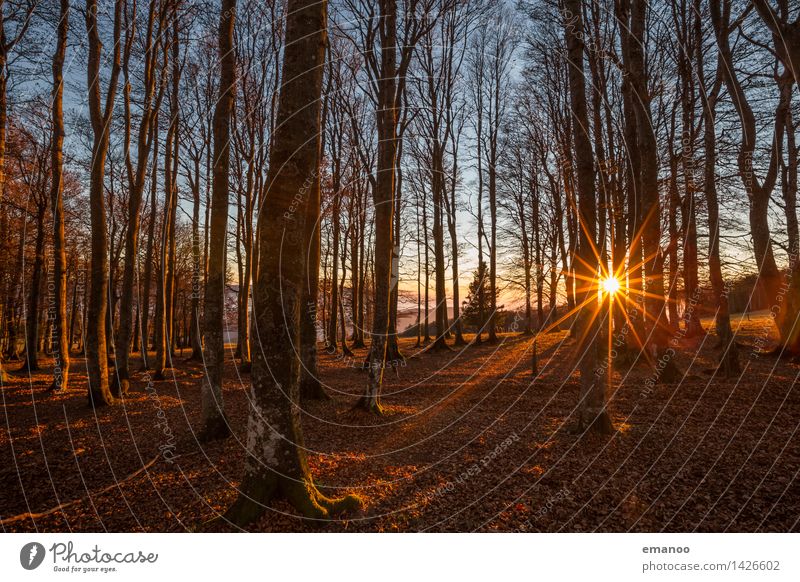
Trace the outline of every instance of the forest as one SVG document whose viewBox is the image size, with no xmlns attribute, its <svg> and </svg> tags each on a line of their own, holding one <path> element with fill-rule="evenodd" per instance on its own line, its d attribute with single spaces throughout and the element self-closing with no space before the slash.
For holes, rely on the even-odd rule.
<svg viewBox="0 0 800 582">
<path fill-rule="evenodd" d="M 792 0 L 8 0 L 0 0 L 0 376 L 4 425 L 0 433 L 0 523 L 4 532 L 354 531 L 521 532 L 800 532 L 800 292 L 798 194 L 800 119 L 800 4 Z"/>
</svg>

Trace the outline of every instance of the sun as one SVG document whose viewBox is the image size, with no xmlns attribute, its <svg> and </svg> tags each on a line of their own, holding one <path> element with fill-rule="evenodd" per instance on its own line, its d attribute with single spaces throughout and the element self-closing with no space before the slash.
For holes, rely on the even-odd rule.
<svg viewBox="0 0 800 582">
<path fill-rule="evenodd" d="M 612 295 L 616 294 L 620 288 L 620 282 L 616 277 L 610 276 L 601 280 L 601 287 L 606 294 Z"/>
</svg>

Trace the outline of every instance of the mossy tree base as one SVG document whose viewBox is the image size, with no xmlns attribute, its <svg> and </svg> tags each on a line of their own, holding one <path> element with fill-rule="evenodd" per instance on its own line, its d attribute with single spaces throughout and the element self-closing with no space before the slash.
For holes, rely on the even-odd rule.
<svg viewBox="0 0 800 582">
<path fill-rule="evenodd" d="M 242 486 L 242 490 L 248 493 L 241 493 L 231 507 L 226 511 L 224 518 L 235 525 L 243 528 L 255 521 L 266 512 L 268 503 L 276 499 L 286 499 L 305 518 L 319 520 L 330 520 L 341 514 L 359 511 L 363 504 L 361 498 L 352 494 L 339 498 L 330 498 L 322 494 L 313 483 L 311 477 L 307 476 L 301 480 L 296 480 L 286 477 L 278 477 L 274 472 L 269 475 L 246 479 Z"/>
</svg>

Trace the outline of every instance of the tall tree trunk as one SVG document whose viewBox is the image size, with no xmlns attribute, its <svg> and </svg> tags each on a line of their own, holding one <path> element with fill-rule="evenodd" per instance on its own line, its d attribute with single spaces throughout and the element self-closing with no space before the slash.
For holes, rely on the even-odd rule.
<svg viewBox="0 0 800 582">
<path fill-rule="evenodd" d="M 353 209 L 350 213 L 350 219 L 353 224 L 350 241 L 351 247 L 351 303 L 352 325 L 353 331 L 351 349 L 364 348 L 363 334 L 363 330 L 359 323 L 359 304 L 361 295 L 360 276 L 361 264 L 362 258 L 360 252 L 360 248 L 363 234 L 360 228 L 360 202 L 362 194 L 359 188 L 357 187 L 354 194 L 357 198 L 357 202 L 351 202 Z"/>
<path fill-rule="evenodd" d="M 148 233 L 145 254 L 145 265 L 143 277 L 142 310 L 141 328 L 142 332 L 141 352 L 143 369 L 147 369 L 150 364 L 147 352 L 151 349 L 150 318 L 151 291 L 153 275 L 155 238 L 157 215 L 157 199 L 159 136 L 158 112 L 157 111 L 153 121 L 154 142 L 152 148 L 153 152 L 151 166 L 150 217 L 148 227 Z"/>
<path fill-rule="evenodd" d="M 686 213 L 686 207 L 682 205 L 679 191 L 678 168 L 678 160 L 672 144 L 674 137 L 674 122 L 673 131 L 670 137 L 669 152 L 669 159 L 670 175 L 669 180 L 668 217 L 667 221 L 668 229 L 669 245 L 667 255 L 669 259 L 669 284 L 667 292 L 667 298 L 668 324 L 670 332 L 677 332 L 680 328 L 678 313 L 678 290 L 677 286 L 680 269 L 678 257 L 679 237 L 677 222 L 678 211 L 681 210 L 682 224 L 684 229 L 688 221 Z M 686 259 L 684 255 L 684 268 Z"/>
<path fill-rule="evenodd" d="M 199 156 L 195 161 L 195 167 L 194 182 L 192 190 L 193 198 L 192 227 L 192 258 L 193 262 L 192 277 L 191 307 L 190 324 L 190 343 L 192 350 L 191 361 L 203 361 L 203 349 L 201 331 L 200 306 L 201 287 L 202 281 L 201 274 L 205 269 L 205 264 L 201 261 L 200 232 L 200 161 Z"/>
<path fill-rule="evenodd" d="M 633 331 L 629 335 L 636 344 L 637 349 L 642 348 L 645 338 L 644 287 L 644 259 L 642 247 L 642 206 L 640 198 L 642 189 L 641 178 L 641 156 L 637 123 L 636 99 L 629 71 L 642 64 L 634 65 L 630 47 L 636 42 L 631 37 L 631 19 L 630 0 L 619 0 L 615 5 L 615 16 L 620 25 L 620 41 L 623 64 L 623 72 L 621 88 L 624 124 L 623 129 L 623 150 L 625 157 L 624 184 L 618 200 L 621 212 L 627 201 L 627 219 L 624 230 L 629 246 L 627 253 L 627 285 L 630 296 L 627 301 L 633 303 L 634 307 L 629 309 L 628 324 Z M 621 223 L 620 231 L 624 229 Z"/>
<path fill-rule="evenodd" d="M 403 222 L 401 213 L 402 205 L 402 158 L 403 142 L 401 134 L 404 127 L 405 120 L 400 122 L 398 132 L 395 165 L 395 180 L 393 204 L 394 203 L 392 267 L 390 291 L 389 320 L 387 336 L 387 346 L 386 351 L 387 359 L 390 363 L 397 373 L 397 366 L 406 359 L 400 351 L 398 341 L 397 324 L 399 301 L 400 256 L 401 252 L 400 243 Z M 403 108 L 403 112 L 407 112 L 407 108 Z"/>
<path fill-rule="evenodd" d="M 429 316 L 430 265 L 429 256 L 430 252 L 429 243 L 429 234 L 427 216 L 427 209 L 426 200 L 423 199 L 422 229 L 424 233 L 425 263 L 425 278 L 424 323 L 424 336 L 423 343 L 428 344 L 431 340 L 430 333 Z"/>
<path fill-rule="evenodd" d="M 115 0 L 112 67 L 104 108 L 101 102 L 101 78 L 100 74 L 102 49 L 97 19 L 97 0 L 86 0 L 86 26 L 89 43 L 87 74 L 89 111 L 93 134 L 92 159 L 89 190 L 91 225 L 91 281 L 89 295 L 86 334 L 86 352 L 88 375 L 88 399 L 92 406 L 112 404 L 114 400 L 109 387 L 106 339 L 106 314 L 108 307 L 108 282 L 109 278 L 107 220 L 104 193 L 105 162 L 110 138 L 110 124 L 113 111 L 120 68 L 120 42 L 122 18 L 125 0 Z"/>
<path fill-rule="evenodd" d="M 154 379 L 165 380 L 165 370 L 172 367 L 172 360 L 175 344 L 175 282 L 176 250 L 175 229 L 177 209 L 177 164 L 179 153 L 178 119 L 179 111 L 180 56 L 177 31 L 178 23 L 177 14 L 173 21 L 172 58 L 172 82 L 169 111 L 170 121 L 165 142 L 164 157 L 164 183 L 165 199 L 160 252 L 160 268 L 157 284 L 156 321 L 156 353 Z"/>
<path fill-rule="evenodd" d="M 768 216 L 770 198 L 776 183 L 785 121 L 785 111 L 789 104 L 782 93 L 776 110 L 769 166 L 763 179 L 757 178 L 753 166 L 754 153 L 757 141 L 755 116 L 734 67 L 732 51 L 729 39 L 732 29 L 730 21 L 731 1 L 727 0 L 721 3 L 709 2 L 711 18 L 716 36 L 724 82 L 727 88 L 742 127 L 740 148 L 737 161 L 740 176 L 749 200 L 749 220 L 753 243 L 754 257 L 758 266 L 758 286 L 770 305 L 782 304 L 775 317 L 780 338 L 780 347 L 789 353 L 800 354 L 800 326 L 795 326 L 799 306 L 794 302 L 782 302 L 782 278 L 775 259 Z"/>
<path fill-rule="evenodd" d="M 595 196 L 593 156 L 589 133 L 589 122 L 586 102 L 583 55 L 584 49 L 581 0 L 564 0 L 565 31 L 568 60 L 569 93 L 573 120 L 572 126 L 576 165 L 578 198 L 578 211 L 581 224 L 578 249 L 579 259 L 577 269 L 582 281 L 581 288 L 585 290 L 579 300 L 582 306 L 578 315 L 580 324 L 579 361 L 581 384 L 577 428 L 578 432 L 592 431 L 607 434 L 615 430 L 606 409 L 605 374 L 598 372 L 598 362 L 597 337 L 599 324 L 595 312 L 597 308 L 593 299 L 597 293 L 589 282 L 596 280 L 598 272 L 598 258 L 595 254 L 597 213 Z"/>
<path fill-rule="evenodd" d="M 380 0 L 379 5 L 381 33 L 380 76 L 378 83 L 378 105 L 377 118 L 378 140 L 377 165 L 377 183 L 373 192 L 375 222 L 374 267 L 374 309 L 371 344 L 368 362 L 369 368 L 366 391 L 357 405 L 378 415 L 382 411 L 379 396 L 386 364 L 389 326 L 389 317 L 394 245 L 393 237 L 394 189 L 397 142 L 396 62 L 397 56 L 397 9 L 396 0 Z"/>
<path fill-rule="evenodd" d="M 719 346 L 723 351 L 720 366 L 721 375 L 728 377 L 737 376 L 740 372 L 736 350 L 736 345 L 730 323 L 728 294 L 721 268 L 719 203 L 716 187 L 716 105 L 722 82 L 722 61 L 718 59 L 716 77 L 712 87 L 707 89 L 704 71 L 704 55 L 699 41 L 695 49 L 697 76 L 701 83 L 700 92 L 703 105 L 702 110 L 704 126 L 703 142 L 704 154 L 703 190 L 706 201 L 709 236 L 709 274 L 717 309 L 715 320 L 716 333 L 719 339 Z M 702 24 L 700 18 L 700 0 L 695 0 L 695 29 L 700 38 L 702 30 Z"/>
<path fill-rule="evenodd" d="M 335 354 L 337 350 L 337 327 L 339 296 L 339 288 L 338 284 L 339 268 L 340 223 L 341 191 L 340 174 L 338 156 L 333 161 L 333 192 L 332 215 L 332 257 L 331 314 L 328 324 L 328 341 L 327 350 Z"/>
<path fill-rule="evenodd" d="M 39 348 L 39 338 L 40 296 L 42 285 L 42 272 L 44 268 L 45 224 L 46 204 L 39 203 L 36 219 L 36 232 L 34 261 L 32 267 L 32 278 L 28 296 L 25 321 L 25 362 L 21 370 L 30 372 L 39 370 L 38 356 Z"/>
<path fill-rule="evenodd" d="M 156 66 L 158 51 L 153 45 L 153 32 L 156 21 L 156 2 L 151 0 L 148 15 L 143 84 L 144 92 L 143 109 L 138 130 L 137 145 L 137 159 L 135 169 L 131 161 L 129 148 L 131 128 L 131 105 L 129 72 L 130 46 L 126 45 L 124 68 L 125 87 L 123 92 L 125 109 L 126 161 L 129 182 L 128 203 L 128 225 L 125 238 L 125 259 L 123 269 L 122 293 L 120 298 L 119 339 L 116 354 L 116 382 L 114 386 L 114 396 L 123 396 L 128 392 L 130 378 L 129 363 L 133 330 L 135 324 L 133 307 L 135 290 L 137 310 L 141 301 L 136 283 L 136 274 L 138 261 L 141 206 L 146 179 L 150 150 L 153 140 L 153 121 L 160 104 L 160 95 L 156 97 Z M 159 20 L 158 32 L 155 36 L 160 37 L 163 18 Z M 144 301 L 149 301 L 149 297 L 145 297 Z"/>
<path fill-rule="evenodd" d="M 661 211 L 658 184 L 658 155 L 656 139 L 650 106 L 651 94 L 647 86 L 648 78 L 645 55 L 645 23 L 648 4 L 645 0 L 633 0 L 631 6 L 629 47 L 630 67 L 628 71 L 634 96 L 634 107 L 640 159 L 639 182 L 641 189 L 638 193 L 642 218 L 641 229 L 642 251 L 644 255 L 644 305 L 647 321 L 645 326 L 651 362 L 658 360 L 665 362 L 658 375 L 659 380 L 665 382 L 677 381 L 680 377 L 673 358 L 662 359 L 670 333 L 666 318 L 663 272 L 664 256 L 660 246 L 661 230 Z"/>
<path fill-rule="evenodd" d="M 51 199 L 54 229 L 53 241 L 54 263 L 55 322 L 53 331 L 54 359 L 52 391 L 61 392 L 67 389 L 70 363 L 69 354 L 71 336 L 67 329 L 67 273 L 63 197 L 63 142 L 65 134 L 63 112 L 63 67 L 65 59 L 68 32 L 69 0 L 60 0 L 60 16 L 57 28 L 57 43 L 52 65 L 53 80 L 51 178 Z"/>
<path fill-rule="evenodd" d="M 697 137 L 693 118 L 696 107 L 695 73 L 690 65 L 695 44 L 702 43 L 702 31 L 695 35 L 691 34 L 692 23 L 688 18 L 688 2 L 681 2 L 682 13 L 680 20 L 687 49 L 679 50 L 678 58 L 681 81 L 681 105 L 682 147 L 681 156 L 684 179 L 684 196 L 682 205 L 684 246 L 683 248 L 685 303 L 684 317 L 686 337 L 697 337 L 705 334 L 699 318 L 702 293 L 699 285 L 698 264 L 696 194 L 697 189 L 695 177 L 695 144 Z"/>
<path fill-rule="evenodd" d="M 497 160 L 497 135 L 490 139 L 488 178 L 488 192 L 490 217 L 489 280 L 489 302 L 488 341 L 491 345 L 497 342 L 497 331 L 496 327 L 497 303 L 497 172 L 496 168 Z M 489 131 L 494 134 L 500 129 L 495 127 Z M 499 86 L 495 90 L 500 91 Z"/>
<path fill-rule="evenodd" d="M 435 304 L 436 338 L 431 350 L 448 349 L 445 340 L 448 331 L 447 314 L 447 302 L 446 295 L 444 238 L 443 217 L 444 195 L 442 149 L 438 139 L 434 138 L 432 172 L 431 188 L 433 193 L 433 221 L 435 289 Z"/>
<path fill-rule="evenodd" d="M 304 283 L 302 287 L 302 296 L 300 326 L 300 343 L 301 367 L 299 385 L 299 392 L 301 400 L 313 399 L 320 400 L 330 399 L 321 382 L 318 366 L 317 333 L 317 314 L 319 283 L 319 266 L 321 255 L 321 235 L 320 222 L 321 200 L 321 183 L 318 169 L 313 176 L 313 181 L 307 193 L 308 197 L 303 234 L 304 246 L 307 250 L 308 265 L 305 271 Z M 323 108 L 322 118 L 318 123 L 323 130 L 326 122 L 328 102 L 326 98 Z M 344 321 L 342 317 L 342 349 L 347 350 Z M 320 160 L 325 147 L 321 137 L 317 157 Z M 348 238 L 345 237 L 342 244 L 346 247 Z"/>
<path fill-rule="evenodd" d="M 215 106 L 213 126 L 213 176 L 207 280 L 204 301 L 204 319 L 203 324 L 205 351 L 206 376 L 201 387 L 201 395 L 203 426 L 201 434 L 202 441 L 226 437 L 231 433 L 224 412 L 222 385 L 225 355 L 223 326 L 226 274 L 226 240 L 228 217 L 228 202 L 230 163 L 230 128 L 236 90 L 236 61 L 233 43 L 236 0 L 222 0 L 219 27 L 219 44 L 220 70 L 219 97 Z"/>
<path fill-rule="evenodd" d="M 79 274 L 75 271 L 74 278 L 69 323 L 69 327 L 67 337 L 67 350 L 68 354 L 74 343 L 75 332 L 78 310 L 78 286 Z"/>
<path fill-rule="evenodd" d="M 476 93 L 476 138 L 477 179 L 478 183 L 477 194 L 477 227 L 478 249 L 478 266 L 479 272 L 486 272 L 480 267 L 484 262 L 483 244 L 485 235 L 483 221 L 483 192 L 484 188 L 482 147 L 483 143 L 483 90 L 479 87 Z M 479 346 L 482 342 L 482 335 L 485 322 L 485 305 L 484 286 L 482 280 L 478 286 L 478 324 L 473 343 Z M 477 78 L 482 79 L 482 71 Z"/>
<path fill-rule="evenodd" d="M 323 518 L 358 503 L 352 496 L 341 500 L 326 499 L 315 486 L 308 467 L 297 405 L 299 398 L 300 361 L 295 350 L 289 348 L 300 343 L 300 313 L 302 309 L 303 279 L 309 269 L 318 269 L 319 265 L 305 263 L 305 225 L 309 190 L 316 184 L 320 161 L 320 107 L 326 36 L 326 3 L 313 0 L 290 0 L 287 7 L 286 41 L 276 127 L 269 165 L 267 207 L 260 213 L 258 233 L 259 257 L 258 277 L 254 295 L 255 319 L 260 345 L 253 362 L 252 385 L 247 443 L 248 454 L 239 496 L 225 517 L 238 525 L 247 524 L 263 514 L 269 501 L 276 497 L 286 498 L 304 517 Z M 224 0 L 223 11 L 232 1 Z"/>
</svg>

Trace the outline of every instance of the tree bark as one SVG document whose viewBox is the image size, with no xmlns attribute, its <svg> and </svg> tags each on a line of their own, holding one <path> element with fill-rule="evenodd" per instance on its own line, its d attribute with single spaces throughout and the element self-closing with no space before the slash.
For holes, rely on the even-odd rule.
<svg viewBox="0 0 800 582">
<path fill-rule="evenodd" d="M 378 81 L 378 105 L 377 118 L 378 140 L 377 167 L 377 183 L 373 191 L 375 223 L 374 266 L 374 310 L 370 353 L 368 359 L 368 381 L 365 393 L 360 400 L 357 406 L 377 414 L 381 414 L 380 391 L 386 364 L 388 342 L 390 298 L 391 292 L 394 242 L 393 231 L 395 165 L 397 148 L 397 105 L 396 101 L 397 83 L 396 79 L 397 71 L 397 7 L 396 0 L 380 0 L 381 51 L 380 77 Z"/>
<path fill-rule="evenodd" d="M 322 519 L 359 504 L 353 496 L 337 500 L 326 498 L 315 486 L 308 467 L 297 405 L 299 398 L 300 359 L 296 350 L 300 341 L 300 314 L 302 310 L 303 278 L 309 269 L 318 269 L 319 265 L 305 262 L 305 224 L 310 191 L 317 183 L 320 160 L 320 107 L 326 36 L 326 3 L 313 0 L 290 0 L 287 7 L 286 40 L 276 127 L 269 163 L 267 206 L 260 214 L 258 231 L 259 265 L 254 297 L 256 326 L 261 344 L 253 360 L 252 385 L 247 433 L 247 458 L 239 496 L 225 516 L 237 525 L 246 525 L 263 514 L 269 501 L 277 497 L 284 497 L 304 516 Z M 231 0 L 224 0 L 223 7 L 230 6 Z"/>
<path fill-rule="evenodd" d="M 201 394 L 203 427 L 201 431 L 201 439 L 206 441 L 229 436 L 230 430 L 224 412 L 222 386 L 225 354 L 223 326 L 226 274 L 226 241 L 228 217 L 228 207 L 231 119 L 236 91 L 236 61 L 233 43 L 236 0 L 222 0 L 219 27 L 219 41 L 220 71 L 219 96 L 215 107 L 213 125 L 213 174 L 207 283 L 205 292 L 203 329 L 204 333 L 206 376 L 201 387 Z"/>
<path fill-rule="evenodd" d="M 62 392 L 67 389 L 70 363 L 69 356 L 70 340 L 67 327 L 67 273 L 63 197 L 63 142 L 65 134 L 63 112 L 63 69 L 67 44 L 69 9 L 69 0 L 60 0 L 60 12 L 57 30 L 57 42 L 52 64 L 53 86 L 52 123 L 51 199 L 54 229 L 53 241 L 54 263 L 54 300 L 55 318 L 53 332 L 53 347 L 54 359 L 52 392 Z"/>
<path fill-rule="evenodd" d="M 110 136 L 110 124 L 113 111 L 120 68 L 120 47 L 121 25 L 125 0 L 115 0 L 112 64 L 105 105 L 101 104 L 100 74 L 102 51 L 97 19 L 97 0 L 86 0 L 86 26 L 89 43 L 87 74 L 88 80 L 88 100 L 91 124 L 93 132 L 92 159 L 89 190 L 91 225 L 91 249 L 90 270 L 91 276 L 86 331 L 86 354 L 88 374 L 88 399 L 91 406 L 111 405 L 114 400 L 109 387 L 106 339 L 106 320 L 108 305 L 107 298 L 109 277 L 107 224 L 104 187 L 105 165 Z"/>
<path fill-rule="evenodd" d="M 28 297 L 25 321 L 25 361 L 20 371 L 30 372 L 39 370 L 38 356 L 39 348 L 39 322 L 40 312 L 39 308 L 42 283 L 42 276 L 45 260 L 44 256 L 45 234 L 44 226 L 46 210 L 46 204 L 39 203 L 36 218 L 36 232 L 34 261 L 32 267 L 32 277 Z"/>
<path fill-rule="evenodd" d="M 593 154 L 588 130 L 589 124 L 586 101 L 583 57 L 584 49 L 581 0 L 564 0 L 565 36 L 568 54 L 568 73 L 571 110 L 573 118 L 572 135 L 575 152 L 579 219 L 581 223 L 578 252 L 579 258 L 577 269 L 583 281 L 580 288 L 586 289 L 580 299 L 582 305 L 578 317 L 580 325 L 579 360 L 581 387 L 576 431 L 582 433 L 588 431 L 609 434 L 615 432 L 606 408 L 605 375 L 597 369 L 597 346 L 598 322 L 596 317 L 595 290 L 588 282 L 597 280 L 598 258 L 595 254 L 597 213 L 595 195 Z"/>
<path fill-rule="evenodd" d="M 757 177 L 753 168 L 754 154 L 757 140 L 755 116 L 734 67 L 729 37 L 732 31 L 730 20 L 731 2 L 726 0 L 720 4 L 715 2 L 709 3 L 711 18 L 717 41 L 723 78 L 742 126 L 740 147 L 737 161 L 740 176 L 749 200 L 749 219 L 753 245 L 754 257 L 758 266 L 758 284 L 771 306 L 778 305 L 775 317 L 780 339 L 780 347 L 788 353 L 800 355 L 800 329 L 795 324 L 800 309 L 800 305 L 792 301 L 784 302 L 782 297 L 785 292 L 773 250 L 768 214 L 770 198 L 776 183 L 785 123 L 785 111 L 789 104 L 783 92 L 777 105 L 769 166 L 762 180 Z M 790 271 L 794 270 L 797 257 L 790 257 Z"/>
<path fill-rule="evenodd" d="M 154 39 L 160 39 L 166 11 L 162 7 L 162 12 L 158 21 L 158 29 L 154 35 L 156 20 L 156 1 L 151 0 L 148 14 L 143 77 L 144 95 L 142 105 L 143 109 L 137 136 L 137 159 L 135 169 L 130 157 L 131 105 L 129 72 L 130 44 L 126 42 L 126 51 L 123 65 L 125 82 L 124 93 L 125 110 L 126 162 L 129 183 L 128 194 L 128 226 L 126 231 L 122 289 L 120 300 L 119 335 L 116 357 L 116 381 L 113 394 L 118 397 L 123 396 L 128 392 L 130 378 L 129 363 L 134 322 L 134 290 L 136 294 L 137 309 L 140 302 L 136 280 L 139 246 L 140 216 L 150 151 L 153 140 L 153 120 L 160 105 L 161 95 L 156 96 L 156 66 L 160 40 L 154 45 Z M 132 29 L 127 33 L 132 36 Z"/>
</svg>

